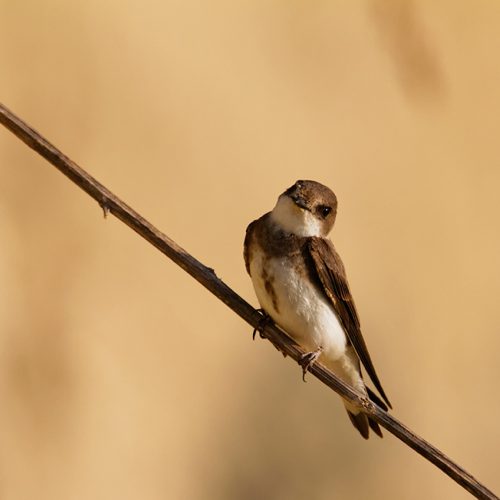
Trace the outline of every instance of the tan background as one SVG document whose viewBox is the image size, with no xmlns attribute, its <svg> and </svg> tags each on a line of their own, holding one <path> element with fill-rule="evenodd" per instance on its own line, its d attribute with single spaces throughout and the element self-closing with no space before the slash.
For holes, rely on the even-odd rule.
<svg viewBox="0 0 500 500">
<path fill-rule="evenodd" d="M 500 144 L 500 3 L 492 1 L 382 1 L 152 2 L 38 0 L 22 2 L 0 1 L 0 99 L 145 216 L 210 267 L 247 299 L 257 304 L 242 262 L 242 240 L 247 223 L 272 207 L 278 194 L 298 178 L 314 178 L 334 188 L 341 203 L 333 238 L 346 264 L 371 353 L 398 417 L 494 489 L 500 492 L 500 366 L 498 359 L 500 324 Z M 461 488 L 390 435 L 364 442 L 352 428 L 338 399 L 316 381 L 301 383 L 299 368 L 263 341 L 251 342 L 251 328 L 158 252 L 113 218 L 104 221 L 99 206 L 2 128 L 0 140 L 0 499 L 418 499 L 469 498 Z"/>
</svg>

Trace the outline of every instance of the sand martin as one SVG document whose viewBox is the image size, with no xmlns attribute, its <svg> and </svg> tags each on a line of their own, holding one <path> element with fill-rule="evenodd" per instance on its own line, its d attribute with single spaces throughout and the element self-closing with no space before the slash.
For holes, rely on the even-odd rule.
<svg viewBox="0 0 500 500">
<path fill-rule="evenodd" d="M 304 369 L 317 359 L 345 382 L 386 409 L 391 406 L 377 375 L 360 330 L 360 323 L 347 280 L 344 266 L 333 244 L 327 237 L 334 224 L 337 210 L 337 200 L 335 194 L 327 187 L 315 181 L 300 180 L 280 195 L 272 211 L 248 225 L 244 246 L 245 266 L 251 278 L 260 305 L 276 324 L 284 330 L 306 350 Z M 366 440 L 369 436 L 369 427 L 382 438 L 380 426 L 366 414 L 344 400 L 351 422 Z M 362 377 L 361 362 L 383 400 L 366 387 Z"/>
</svg>

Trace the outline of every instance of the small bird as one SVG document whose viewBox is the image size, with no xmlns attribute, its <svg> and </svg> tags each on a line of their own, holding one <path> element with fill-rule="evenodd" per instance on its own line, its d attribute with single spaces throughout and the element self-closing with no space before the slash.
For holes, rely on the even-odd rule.
<svg viewBox="0 0 500 500">
<path fill-rule="evenodd" d="M 274 209 L 247 226 L 244 248 L 245 263 L 261 307 L 272 320 L 302 346 L 307 352 L 301 362 L 304 372 L 318 359 L 342 380 L 386 410 L 391 406 L 379 380 L 360 330 L 360 323 L 347 280 L 344 266 L 333 244 L 327 237 L 334 225 L 337 209 L 337 198 L 329 188 L 317 182 L 309 180 L 300 180 L 280 195 Z M 352 423 L 364 438 L 368 440 L 370 427 L 379 437 L 383 437 L 378 423 L 344 399 L 344 404 Z M 364 367 L 383 400 L 366 386 L 362 377 L 360 361 Z"/>
</svg>

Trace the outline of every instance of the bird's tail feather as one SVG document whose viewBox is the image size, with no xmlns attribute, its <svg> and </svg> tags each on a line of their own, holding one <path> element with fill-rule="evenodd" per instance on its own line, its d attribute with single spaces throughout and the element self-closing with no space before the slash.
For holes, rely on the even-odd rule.
<svg viewBox="0 0 500 500">
<path fill-rule="evenodd" d="M 354 413 L 349 410 L 347 410 L 350 419 L 355 428 L 357 429 L 364 439 L 369 439 L 369 429 L 371 428 L 379 437 L 383 437 L 382 432 L 377 422 L 373 420 L 367 415 L 361 412 L 357 413 Z"/>
<path fill-rule="evenodd" d="M 369 399 L 375 403 L 380 407 L 386 411 L 390 410 L 389 409 L 385 402 L 381 400 L 381 398 L 376 395 L 369 387 L 366 387 L 368 393 Z"/>
<path fill-rule="evenodd" d="M 354 427 L 357 429 L 364 439 L 369 439 L 369 427 L 368 420 L 367 416 L 363 413 L 359 413 L 355 414 L 348 410 L 347 411 L 350 419 Z"/>
<path fill-rule="evenodd" d="M 354 427 L 359 431 L 363 438 L 368 439 L 369 437 L 369 429 L 371 428 L 373 432 L 382 438 L 383 436 L 382 432 L 377 422 L 368 415 L 356 409 L 345 400 L 345 405 L 350 419 Z M 387 406 L 370 388 L 366 387 L 369 399 L 386 411 L 389 410 Z"/>
</svg>

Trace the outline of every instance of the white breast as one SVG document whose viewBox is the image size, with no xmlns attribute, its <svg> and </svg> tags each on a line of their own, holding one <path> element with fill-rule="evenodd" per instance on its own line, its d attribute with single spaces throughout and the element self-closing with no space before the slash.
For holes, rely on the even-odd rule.
<svg viewBox="0 0 500 500">
<path fill-rule="evenodd" d="M 287 196 L 281 195 L 278 200 L 276 205 L 271 213 L 271 219 L 284 231 L 295 235 L 305 237 L 320 236 L 321 232 L 321 224 L 319 220 L 313 216 L 311 212 L 300 208 Z"/>
<path fill-rule="evenodd" d="M 346 346 L 346 337 L 342 327 L 329 302 L 314 286 L 308 279 L 295 271 L 289 259 L 285 257 L 266 259 L 261 250 L 255 249 L 250 264 L 250 272 L 257 297 L 262 308 L 272 317 L 274 321 L 308 351 L 313 351 L 321 346 L 327 359 L 336 360 L 345 354 Z M 267 277 L 275 292 L 276 307 L 270 294 L 266 288 L 264 277 Z"/>
</svg>

